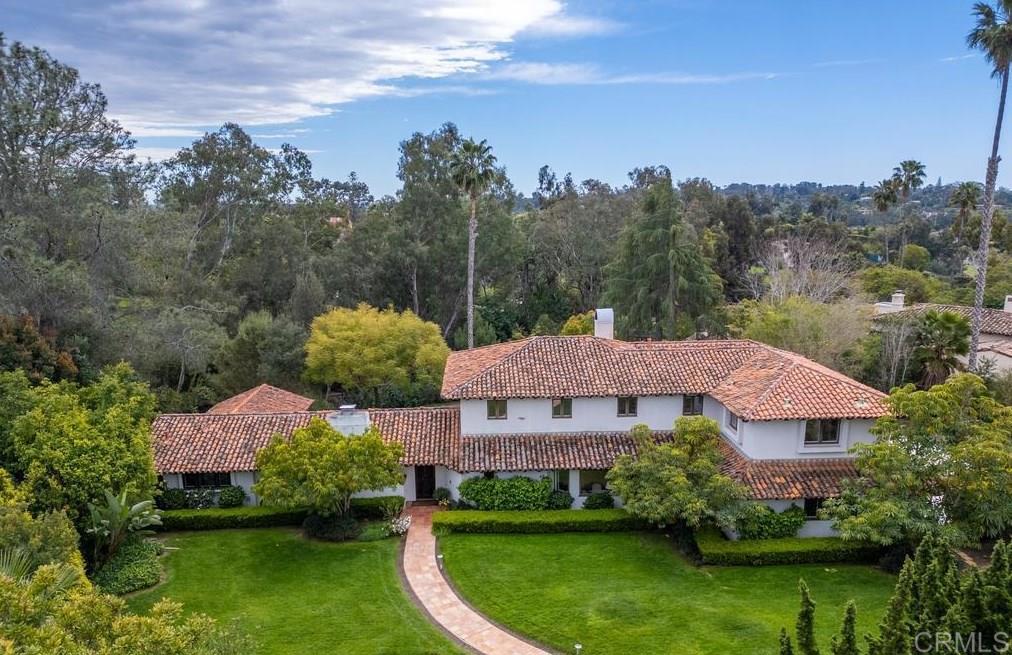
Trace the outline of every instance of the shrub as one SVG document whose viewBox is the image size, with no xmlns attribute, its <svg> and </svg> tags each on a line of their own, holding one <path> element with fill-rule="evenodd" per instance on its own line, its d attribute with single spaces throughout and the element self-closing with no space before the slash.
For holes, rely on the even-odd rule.
<svg viewBox="0 0 1012 655">
<path fill-rule="evenodd" d="M 353 517 L 345 516 L 323 517 L 317 514 L 309 514 L 303 522 L 302 526 L 307 536 L 317 539 L 328 541 L 347 541 L 355 539 L 362 533 L 362 527 Z"/>
<path fill-rule="evenodd" d="M 499 511 L 512 510 L 543 510 L 547 508 L 552 488 L 552 481 L 547 477 L 536 480 L 521 476 L 506 478 L 491 478 L 475 477 L 464 480 L 459 487 L 461 498 L 481 510 Z"/>
<path fill-rule="evenodd" d="M 452 495 L 449 489 L 443 487 L 439 487 L 434 490 L 433 499 L 442 504 L 447 503 L 452 500 Z"/>
<path fill-rule="evenodd" d="M 188 504 L 188 494 L 183 489 L 175 488 L 169 488 L 162 491 L 156 498 L 156 504 L 159 509 L 166 510 L 174 510 L 187 508 Z"/>
<path fill-rule="evenodd" d="M 365 520 L 382 519 L 387 520 L 400 513 L 403 508 L 405 500 L 403 496 L 379 496 L 364 498 L 353 498 L 351 502 L 352 513 L 355 518 Z"/>
<path fill-rule="evenodd" d="M 433 515 L 433 528 L 438 534 L 459 533 L 536 533 L 625 531 L 645 529 L 649 527 L 645 522 L 620 509 L 589 512 L 566 510 L 536 511 L 480 511 L 466 510 L 451 512 L 439 512 Z"/>
<path fill-rule="evenodd" d="M 241 486 L 231 485 L 222 488 L 219 493 L 218 500 L 218 506 L 221 508 L 230 508 L 242 506 L 245 502 L 247 496 L 245 491 Z"/>
<path fill-rule="evenodd" d="M 552 510 L 557 510 L 570 509 L 573 502 L 573 498 L 568 491 L 555 490 L 550 493 L 548 501 L 547 509 Z"/>
<path fill-rule="evenodd" d="M 704 564 L 726 566 L 755 566 L 785 564 L 816 563 L 873 562 L 878 558 L 882 548 L 871 544 L 840 539 L 836 537 L 808 538 L 793 537 L 750 541 L 733 541 L 726 539 L 717 528 L 709 526 L 697 531 L 696 541 Z"/>
<path fill-rule="evenodd" d="M 586 497 L 582 509 L 591 510 L 610 509 L 614 507 L 614 498 L 610 492 L 606 491 L 594 493 Z"/>
<path fill-rule="evenodd" d="M 387 526 L 388 533 L 391 535 L 400 536 L 407 533 L 411 523 L 411 516 L 405 516 L 392 519 Z"/>
<path fill-rule="evenodd" d="M 748 506 L 742 516 L 736 521 L 735 528 L 740 538 L 744 540 L 757 540 L 794 537 L 805 523 L 805 511 L 797 505 L 793 505 L 782 512 L 778 513 L 768 506 L 756 503 Z"/>
<path fill-rule="evenodd" d="M 169 531 L 188 530 L 212 530 L 217 529 L 292 526 L 302 525 L 307 513 L 305 509 L 292 509 L 267 506 L 252 507 L 246 506 L 236 508 L 220 509 L 216 508 L 196 510 L 171 510 L 163 512 L 161 530 Z"/>
<path fill-rule="evenodd" d="M 120 595 L 155 585 L 160 581 L 162 569 L 159 559 L 161 548 L 157 543 L 138 537 L 131 537 L 120 546 L 116 553 L 94 576 L 94 582 L 102 592 Z"/>
<path fill-rule="evenodd" d="M 186 495 L 186 502 L 185 507 L 189 509 L 203 509 L 210 508 L 215 506 L 215 494 L 213 489 L 207 488 L 198 488 L 183 491 Z"/>
</svg>

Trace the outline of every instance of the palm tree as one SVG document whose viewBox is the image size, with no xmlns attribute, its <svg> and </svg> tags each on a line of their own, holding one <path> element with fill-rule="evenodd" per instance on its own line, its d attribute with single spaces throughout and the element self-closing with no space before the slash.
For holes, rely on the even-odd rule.
<svg viewBox="0 0 1012 655">
<path fill-rule="evenodd" d="M 881 212 L 886 212 L 892 206 L 898 202 L 899 185 L 896 177 L 883 179 L 873 193 L 872 198 L 877 210 Z"/>
<path fill-rule="evenodd" d="M 945 381 L 953 371 L 961 367 L 958 357 L 966 355 L 969 348 L 970 328 L 965 318 L 952 312 L 928 311 L 921 319 L 917 330 L 915 355 L 923 367 L 922 387 L 927 388 Z"/>
<path fill-rule="evenodd" d="M 958 244 L 962 238 L 962 234 L 964 227 L 969 219 L 971 212 L 975 210 L 979 200 L 980 190 L 979 185 L 975 182 L 961 182 L 951 193 L 948 200 L 948 205 L 958 209 L 957 220 L 954 231 L 954 235 Z"/>
<path fill-rule="evenodd" d="M 973 10 L 977 23 L 967 36 L 967 43 L 970 48 L 981 50 L 992 67 L 992 76 L 1000 81 L 1000 94 L 991 152 L 987 165 L 982 211 L 981 229 L 977 262 L 976 287 L 971 325 L 972 333 L 968 367 L 972 370 L 976 369 L 988 259 L 988 254 L 994 209 L 994 197 L 999 159 L 998 152 L 1009 79 L 1009 70 L 1012 59 L 1012 0 L 997 0 L 996 7 L 981 1 L 976 3 Z"/>
<path fill-rule="evenodd" d="M 468 349 L 474 348 L 474 300 L 475 254 L 477 231 L 477 211 L 479 198 L 496 179 L 498 172 L 495 166 L 496 158 L 491 153 L 491 147 L 483 140 L 477 143 L 472 139 L 466 139 L 453 154 L 450 166 L 451 175 L 454 181 L 469 198 L 470 204 L 470 213 L 468 225 L 467 300 L 467 337 Z"/>
<path fill-rule="evenodd" d="M 894 168 L 893 178 L 896 182 L 897 189 L 900 193 L 903 200 L 907 200 L 912 191 L 922 186 L 925 178 L 925 165 L 915 160 L 903 160 L 899 166 Z"/>
</svg>

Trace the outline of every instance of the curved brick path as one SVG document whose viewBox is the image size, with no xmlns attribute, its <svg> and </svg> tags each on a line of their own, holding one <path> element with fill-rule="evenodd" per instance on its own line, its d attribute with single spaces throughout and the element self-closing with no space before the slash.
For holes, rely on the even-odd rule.
<svg viewBox="0 0 1012 655">
<path fill-rule="evenodd" d="M 458 639 L 476 651 L 485 655 L 551 655 L 547 652 L 501 629 L 464 603 L 455 593 L 439 569 L 436 558 L 436 541 L 431 529 L 431 516 L 437 507 L 411 507 L 406 512 L 412 517 L 404 549 L 402 565 L 404 574 L 412 592 L 429 616 L 433 620 Z"/>
</svg>

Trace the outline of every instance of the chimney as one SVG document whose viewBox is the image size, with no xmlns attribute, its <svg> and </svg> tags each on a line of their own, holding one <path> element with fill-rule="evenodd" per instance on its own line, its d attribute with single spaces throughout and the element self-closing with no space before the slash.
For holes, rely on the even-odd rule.
<svg viewBox="0 0 1012 655">
<path fill-rule="evenodd" d="M 609 308 L 602 308 L 595 310 L 594 331 L 594 335 L 601 338 L 614 339 L 614 316 L 613 309 Z"/>
<path fill-rule="evenodd" d="M 887 301 L 875 303 L 875 310 L 876 314 L 886 314 L 900 311 L 904 308 L 905 302 L 905 294 L 903 290 L 897 290 L 893 292 L 890 301 Z"/>
<path fill-rule="evenodd" d="M 904 307 L 905 303 L 905 294 L 903 290 L 896 290 L 892 295 L 891 303 L 895 306 L 900 308 Z"/>
<path fill-rule="evenodd" d="M 1004 311 L 1008 313 L 1012 313 L 1012 295 L 1006 295 L 1004 305 Z"/>
<path fill-rule="evenodd" d="M 341 405 L 338 410 L 327 415 L 327 421 L 337 431 L 346 436 L 361 435 L 370 427 L 370 418 L 367 410 L 358 410 L 355 405 Z"/>
</svg>

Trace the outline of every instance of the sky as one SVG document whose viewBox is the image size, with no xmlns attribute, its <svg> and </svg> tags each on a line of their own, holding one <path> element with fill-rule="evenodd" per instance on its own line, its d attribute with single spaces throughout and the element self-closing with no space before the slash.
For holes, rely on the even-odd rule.
<svg viewBox="0 0 1012 655">
<path fill-rule="evenodd" d="M 972 27 L 971 3 L 948 0 L 592 0 L 566 3 L 555 0 L 329 0 L 129 0 L 109 1 L 0 0 L 0 27 L 7 40 L 40 46 L 102 87 L 109 100 L 108 111 L 136 136 L 138 155 L 160 160 L 225 122 L 237 122 L 268 149 L 288 142 L 310 154 L 316 176 L 342 180 L 353 170 L 379 196 L 397 192 L 398 143 L 417 131 L 429 132 L 452 120 L 466 136 L 488 140 L 519 192 L 533 192 L 542 164 L 580 180 L 593 178 L 621 186 L 632 167 L 666 164 L 676 178 L 705 177 L 716 183 L 876 183 L 904 158 L 923 161 L 930 182 L 984 178 L 999 92 L 984 58 L 966 49 L 965 34 Z"/>
</svg>

